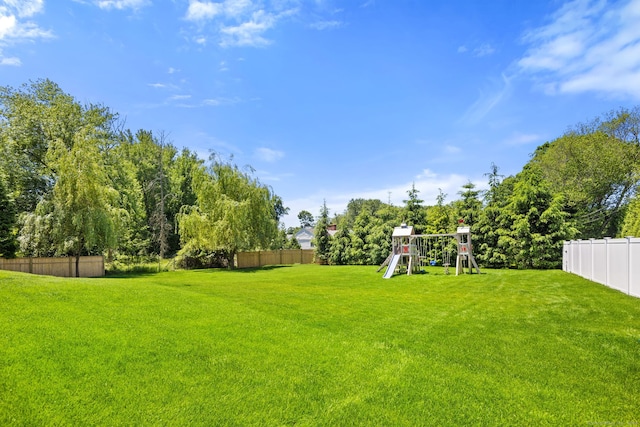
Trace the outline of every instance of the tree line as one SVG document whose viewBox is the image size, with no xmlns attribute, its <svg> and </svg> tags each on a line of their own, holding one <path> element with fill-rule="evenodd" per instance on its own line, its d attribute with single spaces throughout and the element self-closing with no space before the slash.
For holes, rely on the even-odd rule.
<svg viewBox="0 0 640 427">
<path fill-rule="evenodd" d="M 414 185 L 408 192 L 403 206 L 396 207 L 377 200 L 351 199 L 345 212 L 330 218 L 325 204 L 321 209 L 317 229 L 332 221 L 338 226 L 333 238 L 323 231 L 316 236 L 316 251 L 320 261 L 335 264 L 381 264 L 391 251 L 390 236 L 394 227 L 403 222 L 413 226 L 417 234 L 433 234 L 454 233 L 461 220 L 472 229 L 475 259 L 484 267 L 505 268 L 556 268 L 561 266 L 563 241 L 573 239 L 640 236 L 640 196 L 637 191 L 640 181 L 640 107 L 629 109 L 622 108 L 571 128 L 562 136 L 537 148 L 521 172 L 509 177 L 500 176 L 498 166 L 492 164 L 487 174 L 487 190 L 479 191 L 471 181 L 462 186 L 457 200 L 446 203 L 447 195 L 440 190 L 434 206 L 424 206 Z M 307 211 L 302 211 L 298 218 L 308 220 Z"/>
<path fill-rule="evenodd" d="M 117 114 L 105 106 L 93 104 L 83 105 L 52 81 L 45 79 L 24 84 L 19 89 L 0 86 L 0 256 L 76 256 L 105 253 L 110 256 L 155 254 L 163 257 L 180 252 L 191 266 L 231 262 L 238 250 L 266 249 L 281 246 L 286 239 L 279 226 L 281 217 L 288 211 L 273 190 L 255 178 L 250 168 L 244 169 L 214 154 L 205 162 L 189 149 L 178 150 L 163 133 L 158 134 L 145 130 L 132 131 L 124 127 Z"/>
<path fill-rule="evenodd" d="M 241 168 L 213 153 L 206 162 L 187 148 L 177 149 L 164 133 L 127 129 L 117 114 L 101 104 L 81 104 L 52 81 L 45 79 L 27 83 L 18 88 L 0 87 L 0 256 L 79 256 L 87 254 L 107 254 L 109 258 L 138 255 L 181 256 L 186 267 L 232 265 L 237 251 L 299 247 L 288 235 L 279 220 L 289 211 L 271 188 L 258 181 L 250 167 Z M 316 219 L 307 210 L 298 214 L 303 226 L 316 222 L 315 247 L 319 261 L 334 264 L 379 264 L 390 254 L 392 228 L 403 222 L 414 226 L 418 233 L 453 233 L 461 220 L 472 229 L 477 262 L 490 267 L 549 268 L 560 264 L 562 243 L 566 239 L 640 235 L 640 199 L 637 192 L 640 168 L 640 108 L 615 110 L 591 121 L 571 127 L 564 135 L 537 148 L 521 172 L 509 177 L 500 176 L 498 166 L 492 164 L 487 173 L 487 190 L 479 191 L 471 181 L 464 185 L 452 202 L 441 190 L 434 205 L 426 206 L 413 185 L 402 207 L 375 200 L 353 199 L 344 211 L 331 217 L 325 204 Z M 326 230 L 328 223 L 337 223 L 337 232 L 332 237 Z"/>
</svg>

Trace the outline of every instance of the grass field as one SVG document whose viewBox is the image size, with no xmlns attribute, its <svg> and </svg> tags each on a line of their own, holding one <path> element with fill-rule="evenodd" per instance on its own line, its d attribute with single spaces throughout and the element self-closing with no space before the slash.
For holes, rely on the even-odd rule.
<svg viewBox="0 0 640 427">
<path fill-rule="evenodd" d="M 425 275 L 399 276 L 384 281 L 374 267 L 297 266 L 244 271 L 183 271 L 92 279 L 66 279 L 0 272 L 0 425 L 345 425 L 399 426 L 430 425 L 635 425 L 640 424 L 640 300 L 559 271 L 516 271 L 486 270 L 482 275 L 446 276 L 434 270 Z"/>
</svg>

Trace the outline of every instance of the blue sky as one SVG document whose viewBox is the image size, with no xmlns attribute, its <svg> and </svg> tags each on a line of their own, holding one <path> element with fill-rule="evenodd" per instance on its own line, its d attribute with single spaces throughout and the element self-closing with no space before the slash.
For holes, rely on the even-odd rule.
<svg viewBox="0 0 640 427">
<path fill-rule="evenodd" d="M 0 0 L 0 84 L 16 87 L 33 79 L 49 78 L 83 103 L 102 103 L 120 114 L 127 128 L 165 132 L 176 147 L 189 147 L 205 159 L 211 150 L 233 158 L 238 165 L 251 165 L 262 182 L 271 186 L 291 210 L 285 221 L 288 226 L 298 225 L 297 213 L 304 209 L 317 215 L 324 199 L 333 214 L 342 212 L 351 198 L 378 198 L 401 206 L 413 182 L 425 204 L 433 204 L 440 188 L 453 201 L 468 180 L 484 188 L 492 161 L 505 176 L 519 172 L 537 146 L 560 136 L 567 128 L 620 107 L 632 108 L 640 102 L 640 0 L 607 1 L 429 0 Z"/>
</svg>

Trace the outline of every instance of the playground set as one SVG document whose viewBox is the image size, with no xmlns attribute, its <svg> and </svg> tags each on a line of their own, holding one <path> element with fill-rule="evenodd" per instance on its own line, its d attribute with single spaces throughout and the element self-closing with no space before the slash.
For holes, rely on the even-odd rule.
<svg viewBox="0 0 640 427">
<path fill-rule="evenodd" d="M 470 226 L 461 226 L 457 228 L 456 233 L 448 234 L 414 234 L 414 227 L 403 224 L 399 227 L 395 227 L 392 236 L 392 252 L 383 263 L 378 271 L 387 266 L 387 269 L 383 277 L 388 280 L 398 271 L 405 271 L 409 275 L 422 271 L 422 267 L 443 265 L 445 274 L 449 274 L 452 253 L 456 253 L 455 271 L 457 276 L 468 268 L 470 275 L 475 267 L 475 271 L 479 274 L 480 270 L 474 258 L 472 248 Z"/>
</svg>

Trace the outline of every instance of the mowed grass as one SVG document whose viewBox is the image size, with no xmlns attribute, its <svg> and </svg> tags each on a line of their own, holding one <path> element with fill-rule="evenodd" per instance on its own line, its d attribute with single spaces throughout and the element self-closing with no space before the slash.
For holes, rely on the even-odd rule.
<svg viewBox="0 0 640 427">
<path fill-rule="evenodd" d="M 65 279 L 0 272 L 0 425 L 373 425 L 619 425 L 640 423 L 640 300 L 559 271 L 484 271 L 482 275 L 446 276 L 434 268 L 428 274 L 382 279 L 375 267 L 296 266 L 243 271 L 183 271 L 93 279 Z"/>
</svg>

